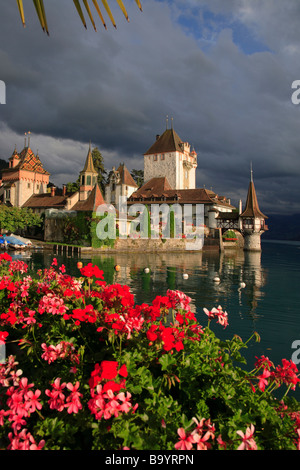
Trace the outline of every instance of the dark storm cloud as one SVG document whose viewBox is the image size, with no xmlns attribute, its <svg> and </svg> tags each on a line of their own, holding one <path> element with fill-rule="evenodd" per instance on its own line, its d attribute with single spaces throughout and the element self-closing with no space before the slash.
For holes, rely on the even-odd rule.
<svg viewBox="0 0 300 470">
<path fill-rule="evenodd" d="M 299 45 L 298 1 L 290 0 L 288 9 L 280 0 L 272 2 L 256 2 L 237 0 L 177 0 L 173 2 L 144 0 L 142 14 L 134 2 L 128 2 L 129 25 L 116 5 L 114 10 L 117 31 L 109 23 L 107 32 L 97 20 L 98 32 L 88 22 L 88 30 L 84 29 L 72 3 L 54 0 L 46 4 L 50 37 L 42 33 L 31 2 L 25 5 L 27 27 L 23 31 L 14 2 L 4 3 L 0 20 L 0 78 L 7 84 L 7 104 L 0 107 L 0 157 L 9 157 L 15 145 L 22 148 L 24 131 L 32 131 L 32 149 L 37 151 L 56 184 L 76 179 L 85 158 L 89 141 L 100 148 L 108 169 L 122 161 L 130 168 L 143 168 L 142 154 L 151 146 L 156 134 L 164 132 L 166 115 L 174 118 L 174 127 L 182 139 L 194 146 L 198 154 L 197 183 L 201 186 L 211 187 L 220 194 L 229 195 L 235 204 L 240 197 L 245 199 L 248 186 L 251 161 L 253 166 L 256 186 L 262 208 L 269 211 L 299 211 L 300 141 L 298 134 L 300 108 L 291 103 L 291 82 L 300 77 L 297 64 Z M 246 35 L 242 47 L 238 39 L 245 26 L 248 38 L 260 47 L 251 54 L 244 52 Z M 193 19 L 193 28 L 188 29 L 188 19 Z M 210 9 L 211 15 L 209 22 L 204 12 Z"/>
</svg>

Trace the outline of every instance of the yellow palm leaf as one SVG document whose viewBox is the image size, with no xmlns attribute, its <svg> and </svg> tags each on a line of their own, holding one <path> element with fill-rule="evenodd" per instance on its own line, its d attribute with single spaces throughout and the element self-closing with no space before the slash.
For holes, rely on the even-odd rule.
<svg viewBox="0 0 300 470">
<path fill-rule="evenodd" d="M 48 27 L 47 22 L 46 15 L 45 11 L 44 4 L 43 0 L 40 0 L 40 5 L 42 14 L 44 19 L 45 29 L 48 35 L 49 35 Z"/>
<path fill-rule="evenodd" d="M 41 9 L 41 5 L 39 0 L 33 0 L 34 5 L 39 19 L 41 25 L 43 30 L 45 30 L 45 24 L 43 14 Z"/>
<path fill-rule="evenodd" d="M 107 29 L 107 27 L 104 19 L 100 10 L 99 6 L 97 2 L 97 0 L 92 0 L 96 9 L 105 29 Z"/>
<path fill-rule="evenodd" d="M 123 3 L 122 0 L 117 0 L 117 2 L 123 13 L 127 21 L 129 21 L 128 15 Z"/>
<path fill-rule="evenodd" d="M 41 25 L 43 30 L 49 34 L 44 4 L 43 0 L 33 0 L 34 5 Z M 83 24 L 86 29 L 87 27 L 86 22 L 84 16 L 79 0 L 72 0 L 75 6 Z M 102 0 L 105 9 L 114 27 L 116 28 L 116 24 L 114 18 L 112 14 L 107 0 Z M 23 26 L 25 26 L 25 18 L 23 4 L 23 0 L 17 0 L 17 4 L 21 18 Z M 95 30 L 97 31 L 90 7 L 87 0 L 83 0 L 86 9 Z M 105 28 L 107 29 L 105 22 L 98 4 L 97 0 L 92 0 L 98 14 Z M 123 0 L 116 0 L 127 21 L 129 21 L 128 15 L 125 6 L 124 8 Z M 142 8 L 140 0 L 135 0 L 137 4 L 142 12 Z"/>
<path fill-rule="evenodd" d="M 94 20 L 92 16 L 92 14 L 88 3 L 87 0 L 83 0 L 83 2 L 87 11 L 91 21 L 95 30 L 96 31 L 97 31 Z"/>
<path fill-rule="evenodd" d="M 140 0 L 135 0 L 140 10 L 142 11 L 142 6 Z"/>
<path fill-rule="evenodd" d="M 22 23 L 25 28 L 25 20 L 23 4 L 22 0 L 17 0 L 17 4 L 19 9 L 20 14 Z"/>
<path fill-rule="evenodd" d="M 85 28 L 87 28 L 87 27 L 83 13 L 80 5 L 79 0 L 73 0 L 74 3 L 78 13 L 80 17 Z"/>
<path fill-rule="evenodd" d="M 108 14 L 108 16 L 109 16 L 114 27 L 116 28 L 116 24 L 110 9 L 108 4 L 107 1 L 108 0 L 102 0 L 102 2 Z"/>
</svg>

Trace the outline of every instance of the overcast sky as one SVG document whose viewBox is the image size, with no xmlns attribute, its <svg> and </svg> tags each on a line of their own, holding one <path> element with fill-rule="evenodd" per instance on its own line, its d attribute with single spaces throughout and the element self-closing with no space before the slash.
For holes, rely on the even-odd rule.
<svg viewBox="0 0 300 470">
<path fill-rule="evenodd" d="M 19 152 L 24 147 L 24 132 L 31 131 L 31 149 L 38 153 L 45 167 L 51 174 L 51 181 L 57 185 L 76 180 L 86 157 L 89 141 L 101 150 L 107 170 L 123 161 L 130 169 L 143 169 L 143 154 L 166 128 L 166 116 L 173 117 L 173 126 L 183 141 L 189 142 L 198 153 L 197 186 L 211 188 L 218 194 L 230 197 L 235 205 L 241 197 L 245 203 L 252 161 L 255 184 L 261 209 L 266 213 L 300 213 L 300 106 L 292 103 L 292 82 L 300 79 L 300 0 L 142 0 L 143 12 L 139 10 L 134 0 L 124 0 L 130 19 L 129 24 L 114 0 L 109 0 L 118 26 L 115 30 L 107 17 L 107 31 L 94 10 L 97 28 L 95 32 L 86 14 L 88 29 L 84 28 L 71 0 L 44 0 L 51 36 L 45 35 L 41 29 L 31 0 L 24 0 L 26 28 L 22 26 L 16 2 L 1 2 L 0 31 L 0 79 L 6 83 L 6 104 L 0 106 L 0 158 L 8 159 L 16 145 Z"/>
</svg>

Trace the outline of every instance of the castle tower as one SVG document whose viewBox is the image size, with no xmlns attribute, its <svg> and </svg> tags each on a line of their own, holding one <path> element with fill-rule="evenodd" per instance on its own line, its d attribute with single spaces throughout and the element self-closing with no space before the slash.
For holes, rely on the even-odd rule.
<svg viewBox="0 0 300 470">
<path fill-rule="evenodd" d="M 80 174 L 79 200 L 82 201 L 87 199 L 97 182 L 98 173 L 95 169 L 93 162 L 92 154 L 91 150 L 91 146 L 90 144 L 84 167 Z"/>
<path fill-rule="evenodd" d="M 167 177 L 172 189 L 196 189 L 196 183 L 197 154 L 193 149 L 192 152 L 190 146 L 187 142 L 183 142 L 173 128 L 166 129 L 162 135 L 157 135 L 154 144 L 148 149 L 144 155 L 144 183 L 155 177 Z"/>
<path fill-rule="evenodd" d="M 253 173 L 251 168 L 251 176 L 246 203 L 244 211 L 240 214 L 241 226 L 241 230 L 244 236 L 244 250 L 249 251 L 261 251 L 261 236 L 268 228 L 265 223 L 267 216 L 260 211 L 257 198 L 254 184 L 253 179 Z"/>
</svg>

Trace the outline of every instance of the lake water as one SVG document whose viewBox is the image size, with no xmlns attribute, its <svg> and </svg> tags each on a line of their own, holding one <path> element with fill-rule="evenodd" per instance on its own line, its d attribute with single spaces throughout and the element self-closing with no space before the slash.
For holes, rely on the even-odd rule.
<svg viewBox="0 0 300 470">
<path fill-rule="evenodd" d="M 237 334 L 245 341 L 256 331 L 261 337 L 260 343 L 252 342 L 244 354 L 251 369 L 256 356 L 263 354 L 267 356 L 277 365 L 282 358 L 291 359 L 293 353 L 292 342 L 300 339 L 300 242 L 262 241 L 262 253 L 247 253 L 242 251 L 229 251 L 221 254 L 204 252 L 190 253 L 151 254 L 147 253 L 117 254 L 106 254 L 80 258 L 85 263 L 92 262 L 104 270 L 104 278 L 109 284 L 114 282 L 128 285 L 135 296 L 136 303 L 150 302 L 158 295 L 164 295 L 167 289 L 180 289 L 192 298 L 192 308 L 203 327 L 207 324 L 207 318 L 203 311 L 203 307 L 211 308 L 220 305 L 228 312 L 229 326 L 225 329 L 217 323 L 213 328 L 219 337 L 225 339 Z M 69 274 L 78 275 L 77 256 L 70 257 L 38 251 L 17 256 L 28 257 L 27 261 L 31 268 L 49 267 L 54 256 L 58 259 L 59 264 L 64 264 Z M 120 266 L 119 273 L 114 270 L 115 264 Z M 245 282 L 245 288 L 239 288 L 240 282 Z M 150 274 L 143 272 L 146 267 L 150 268 Z M 220 279 L 219 284 L 213 280 L 217 275 Z M 188 279 L 183 278 L 184 273 L 188 274 Z"/>
</svg>

